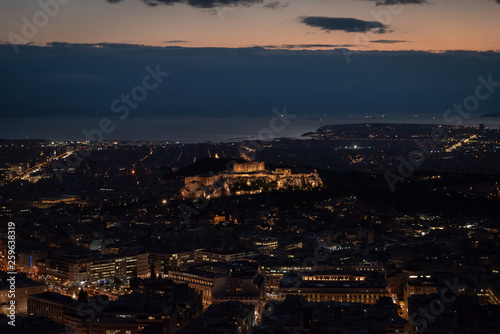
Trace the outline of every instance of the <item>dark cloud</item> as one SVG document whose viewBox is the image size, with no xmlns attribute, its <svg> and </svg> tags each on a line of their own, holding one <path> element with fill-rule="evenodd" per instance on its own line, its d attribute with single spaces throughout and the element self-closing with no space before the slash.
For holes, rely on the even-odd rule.
<svg viewBox="0 0 500 334">
<path fill-rule="evenodd" d="M 380 29 L 376 29 L 372 31 L 375 34 L 381 34 L 393 32 L 393 30 L 389 30 L 385 28 L 378 28 Z"/>
<path fill-rule="evenodd" d="M 315 16 L 303 16 L 299 18 L 300 22 L 307 25 L 311 27 L 316 27 L 328 31 L 362 32 L 372 31 L 376 33 L 383 33 L 387 32 L 387 26 L 379 22 L 375 21 L 368 21 L 360 20 L 352 18 L 338 18 Z"/>
<path fill-rule="evenodd" d="M 182 40 L 171 40 L 169 41 L 164 41 L 161 43 L 170 44 L 186 43 L 187 43 L 189 42 Z"/>
<path fill-rule="evenodd" d="M 272 49 L 300 49 L 319 48 L 344 48 L 353 47 L 356 45 L 342 44 L 283 44 L 281 45 L 269 45 L 263 46 L 261 47 Z"/>
<path fill-rule="evenodd" d="M 500 52 L 453 52 L 435 53 L 419 51 L 360 51 L 351 54 L 351 64 L 347 63 L 345 56 L 346 49 L 311 50 L 248 48 L 207 48 L 157 47 L 122 44 L 81 44 L 53 43 L 48 47 L 32 46 L 19 46 L 20 53 L 16 56 L 10 44 L 0 45 L 0 63 L 9 65 L 0 67 L 0 117 L 89 116 L 115 117 L 110 107 L 113 101 L 143 82 L 147 66 L 169 72 L 170 76 L 155 90 L 148 92 L 147 98 L 135 109 L 131 110 L 131 116 L 145 116 L 196 117 L 239 116 L 268 111 L 277 106 L 287 105 L 291 113 L 329 113 L 338 115 L 388 113 L 414 113 L 433 112 L 438 116 L 455 103 L 459 104 L 476 89 L 479 75 L 487 77 L 491 74 L 494 82 L 500 81 Z M 499 111 L 500 93 L 492 93 L 489 99 L 482 101 L 477 114 Z"/>
<path fill-rule="evenodd" d="M 421 4 L 428 3 L 428 1 L 426 0 L 367 0 L 370 1 L 375 1 L 377 6 L 390 5 L 395 5 L 399 4 L 403 5 L 408 4 Z M 496 0 L 499 1 L 500 1 L 500 0 Z"/>
<path fill-rule="evenodd" d="M 162 4 L 166 5 L 183 4 L 193 7 L 198 8 L 215 8 L 223 6 L 250 6 L 256 4 L 262 4 L 264 0 L 140 0 L 144 3 L 149 6 L 154 7 Z M 110 3 L 118 3 L 124 0 L 106 0 Z"/>
<path fill-rule="evenodd" d="M 373 43 L 378 43 L 387 44 L 402 43 L 406 43 L 409 41 L 401 40 L 391 40 L 383 39 L 381 40 L 375 40 L 370 42 Z"/>
<path fill-rule="evenodd" d="M 273 9 L 285 8 L 289 6 L 289 3 L 283 3 L 279 1 L 273 1 L 268 3 L 263 6 L 264 8 Z"/>
</svg>

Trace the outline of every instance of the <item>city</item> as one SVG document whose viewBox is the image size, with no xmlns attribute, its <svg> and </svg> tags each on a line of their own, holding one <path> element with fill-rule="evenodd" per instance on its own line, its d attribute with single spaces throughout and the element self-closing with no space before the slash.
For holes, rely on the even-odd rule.
<svg viewBox="0 0 500 334">
<path fill-rule="evenodd" d="M 0 3 L 0 334 L 500 334 L 500 39 L 499 0 L 5 0 Z"/>
<path fill-rule="evenodd" d="M 497 219 L 497 210 L 500 199 L 498 150 L 500 132 L 482 127 L 442 127 L 448 134 L 445 143 L 433 147 L 428 159 L 392 192 L 383 171 L 397 171 L 397 157 L 418 147 L 414 141 L 424 141 L 432 125 L 368 124 L 323 127 L 303 140 L 281 138 L 266 142 L 184 144 L 144 142 L 90 142 L 2 141 L 3 177 L 1 219 L 15 226 L 16 239 L 14 269 L 10 267 L 7 227 L 2 242 L 2 310 L 8 322 L 8 271 L 16 271 L 16 311 L 30 315 L 20 320 L 26 328 L 47 328 L 47 332 L 108 333 L 114 330 L 135 333 L 197 333 L 204 332 L 279 333 L 291 330 L 316 332 L 366 329 L 388 333 L 408 333 L 420 330 L 435 333 L 451 328 L 467 333 L 498 328 L 500 266 Z M 463 313 L 477 314 L 477 318 L 458 316 Z"/>
</svg>

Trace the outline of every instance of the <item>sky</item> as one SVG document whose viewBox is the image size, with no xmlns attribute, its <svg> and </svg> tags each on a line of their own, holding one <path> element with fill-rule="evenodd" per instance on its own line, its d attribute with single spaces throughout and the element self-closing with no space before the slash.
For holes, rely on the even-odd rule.
<svg viewBox="0 0 500 334">
<path fill-rule="evenodd" d="M 475 93 L 480 77 L 500 82 L 500 0 L 399 0 L 345 0 L 22 0 L 2 0 L 0 20 L 0 117 L 119 116 L 125 114 L 147 116 L 206 116 L 211 117 L 260 114 L 285 105 L 296 113 L 315 115 L 322 113 L 340 115 L 442 113 Z M 475 110 L 476 115 L 500 112 L 500 89 L 495 89 Z"/>
<path fill-rule="evenodd" d="M 23 42 L 44 45 L 51 42 L 82 43 L 126 43 L 156 46 L 173 45 L 188 47 L 273 47 L 332 48 L 345 45 L 358 50 L 466 50 L 483 51 L 500 49 L 500 0 L 401 0 L 402 4 L 394 5 L 395 0 L 130 0 L 2 0 L 0 15 L 0 31 L 4 32 L 0 39 L 9 42 L 17 40 L 9 32 L 23 38 Z M 44 8 L 39 3 L 56 3 L 57 7 L 45 25 L 33 37 L 24 38 L 22 32 L 25 18 L 33 23 L 33 17 Z"/>
</svg>

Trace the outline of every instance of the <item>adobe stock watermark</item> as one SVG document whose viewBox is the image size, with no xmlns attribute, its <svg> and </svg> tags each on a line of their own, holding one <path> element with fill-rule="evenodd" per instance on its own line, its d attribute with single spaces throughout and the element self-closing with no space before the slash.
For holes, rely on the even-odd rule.
<svg viewBox="0 0 500 334">
<path fill-rule="evenodd" d="M 215 11 L 220 21 L 224 21 L 225 18 L 224 15 L 227 12 L 233 12 L 235 9 L 234 4 L 233 6 L 227 5 L 229 4 L 224 4 L 220 1 L 215 1 L 214 4 Z"/>
<path fill-rule="evenodd" d="M 417 328 L 419 333 L 423 333 L 427 329 L 429 324 L 435 321 L 446 309 L 446 304 L 450 304 L 455 302 L 461 292 L 468 287 L 466 284 L 460 284 L 456 276 L 453 284 L 446 279 L 443 283 L 447 286 L 440 293 L 438 298 L 432 300 L 428 305 L 419 307 L 418 311 L 413 312 L 409 318 L 411 325 Z"/>
<path fill-rule="evenodd" d="M 329 256 L 334 253 L 331 249 L 322 244 L 316 246 L 312 257 L 305 258 L 302 262 L 302 267 L 307 271 L 313 272 L 319 268 L 319 262 L 328 260 Z M 264 307 L 263 313 L 263 317 L 269 318 L 274 314 L 276 306 L 284 303 L 285 299 L 277 299 L 268 301 Z M 300 280 L 296 279 L 293 284 L 291 288 L 298 288 L 300 285 Z"/>
<path fill-rule="evenodd" d="M 354 45 L 359 46 L 367 46 L 368 43 L 372 42 L 374 38 L 369 35 L 381 30 L 385 32 L 387 28 L 391 23 L 394 15 L 398 15 L 402 12 L 404 8 L 401 3 L 398 2 L 393 4 L 381 6 L 377 6 L 381 8 L 379 9 L 370 11 L 370 15 L 376 20 L 373 22 L 367 22 L 367 23 L 362 31 L 359 27 L 355 28 L 356 33 L 354 37 Z M 348 64 L 352 62 L 351 56 L 359 51 L 347 49 L 342 49 L 342 52 Z M 375 32 L 372 32 L 372 29 L 375 29 Z M 377 33 L 380 34 L 381 32 Z"/>
<path fill-rule="evenodd" d="M 444 130 L 440 126 L 432 131 L 429 139 L 413 141 L 417 145 L 417 149 L 409 153 L 407 159 L 401 155 L 398 156 L 399 163 L 396 174 L 390 171 L 386 171 L 384 175 L 391 192 L 395 192 L 397 183 L 402 183 L 414 173 L 425 161 L 427 157 L 431 155 L 436 148 L 438 144 L 442 143 L 448 139 Z M 471 116 L 471 113 L 478 110 L 482 102 L 486 101 L 500 86 L 500 82 L 494 81 L 491 73 L 486 77 L 480 76 L 476 79 L 480 82 L 476 87 L 473 95 L 467 96 L 461 104 L 453 104 L 452 108 L 446 110 L 443 114 L 443 122 L 453 125 L 461 125 L 463 121 Z"/>
<path fill-rule="evenodd" d="M 7 37 L 15 53 L 19 54 L 19 45 L 31 43 L 33 38 L 34 38 L 38 35 L 39 31 L 48 25 L 51 19 L 55 18 L 60 12 L 60 7 L 68 4 L 72 0 L 39 0 L 38 3 L 40 10 L 34 13 L 31 18 L 24 16 L 21 19 L 23 24 L 19 34 L 12 32 L 8 32 Z"/>
<path fill-rule="evenodd" d="M 112 302 L 112 300 L 102 295 L 98 295 L 90 299 L 91 300 L 87 302 L 82 302 L 77 306 L 76 311 L 77 309 L 77 314 L 87 325 L 94 321 L 97 317 L 99 313 L 103 311 L 106 306 Z M 64 332 L 60 332 L 55 334 L 77 334 L 74 329 L 67 325 L 64 328 Z"/>
<path fill-rule="evenodd" d="M 16 317 L 16 278 L 17 274 L 16 269 L 16 227 L 14 222 L 9 222 L 8 225 L 7 259 L 8 271 L 7 273 L 10 277 L 6 280 L 8 283 L 8 287 L 7 296 L 9 300 L 7 310 L 8 312 L 7 317 L 9 318 L 8 325 L 15 327 Z"/>
<path fill-rule="evenodd" d="M 111 303 L 111 299 L 107 298 L 102 295 L 98 295 L 92 298 L 89 302 L 86 303 L 82 302 L 77 308 L 77 314 L 82 317 L 86 317 L 85 318 L 84 322 L 88 324 L 94 320 L 100 312 L 102 312 L 107 305 Z"/>
<path fill-rule="evenodd" d="M 244 145 L 244 142 L 240 143 L 238 147 L 238 152 L 241 156 L 243 155 L 251 161 L 255 159 L 257 152 L 262 150 L 264 147 L 257 141 L 268 141 L 274 139 L 276 135 L 284 130 L 297 115 L 292 114 L 288 114 L 286 105 L 281 113 L 276 107 L 272 111 L 275 116 L 270 119 L 268 127 L 263 128 L 258 132 L 257 139 L 249 143 Z M 178 207 L 185 223 L 189 224 L 191 221 L 191 215 L 199 215 L 201 211 L 207 207 L 210 201 L 208 197 L 202 196 L 199 201 L 193 201 L 191 206 L 184 203 L 180 204 Z M 220 179 L 213 185 L 209 188 L 221 189 L 224 185 L 224 180 Z M 231 170 L 233 165 L 237 163 L 234 159 L 226 164 L 226 170 Z M 204 192 L 209 189 L 205 186 Z"/>
<path fill-rule="evenodd" d="M 149 65 L 145 68 L 148 73 L 143 77 L 142 84 L 136 86 L 131 89 L 130 94 L 122 93 L 119 98 L 115 99 L 111 104 L 111 110 L 114 114 L 118 114 L 118 119 L 122 121 L 128 118 L 131 109 L 135 109 L 148 97 L 148 93 L 158 88 L 161 83 L 170 75 L 170 73 L 161 71 L 159 63 L 154 70 Z M 102 141 L 104 138 L 104 134 L 111 134 L 116 128 L 116 126 L 111 118 L 104 118 L 99 121 L 99 126 L 91 130 L 82 129 L 82 134 L 90 141 Z"/>
<path fill-rule="evenodd" d="M 129 117 L 131 109 L 135 109 L 147 98 L 149 93 L 159 87 L 170 74 L 169 72 L 162 72 L 158 63 L 155 68 L 148 66 L 145 69 L 147 73 L 143 78 L 141 84 L 132 88 L 129 93 L 123 93 L 111 103 L 110 108 L 113 114 L 116 114 L 118 120 L 123 121 Z M 91 150 L 80 150 L 64 159 L 67 165 L 61 163 L 57 161 L 52 163 L 51 165 L 59 181 L 62 182 L 62 174 L 71 168 L 77 167 L 84 159 L 90 155 Z M 91 142 L 99 142 L 103 140 L 105 134 L 110 134 L 116 129 L 116 125 L 111 118 L 101 118 L 96 128 L 88 130 L 86 129 L 82 130 L 82 134 Z"/>
</svg>

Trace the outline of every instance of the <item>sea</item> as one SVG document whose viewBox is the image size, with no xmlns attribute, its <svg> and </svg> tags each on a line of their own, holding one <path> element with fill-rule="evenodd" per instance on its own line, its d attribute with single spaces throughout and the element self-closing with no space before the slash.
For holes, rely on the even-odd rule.
<svg viewBox="0 0 500 334">
<path fill-rule="evenodd" d="M 91 138 L 95 140 L 161 141 L 179 143 L 224 142 L 235 142 L 258 139 L 295 138 L 307 138 L 302 135 L 327 125 L 370 123 L 392 123 L 453 125 L 444 121 L 442 115 L 432 115 L 428 114 L 407 116 L 395 115 L 374 116 L 370 115 L 352 115 L 342 116 L 325 114 L 316 116 L 304 115 L 297 115 L 293 118 L 271 113 L 267 115 L 240 117 L 129 117 L 125 119 L 100 117 L 42 117 L 0 118 L 0 139 L 41 139 L 63 141 L 84 141 Z M 478 126 L 483 123 L 486 128 L 500 128 L 500 118 L 484 118 L 478 117 L 474 119 L 462 120 L 462 126 Z"/>
</svg>

